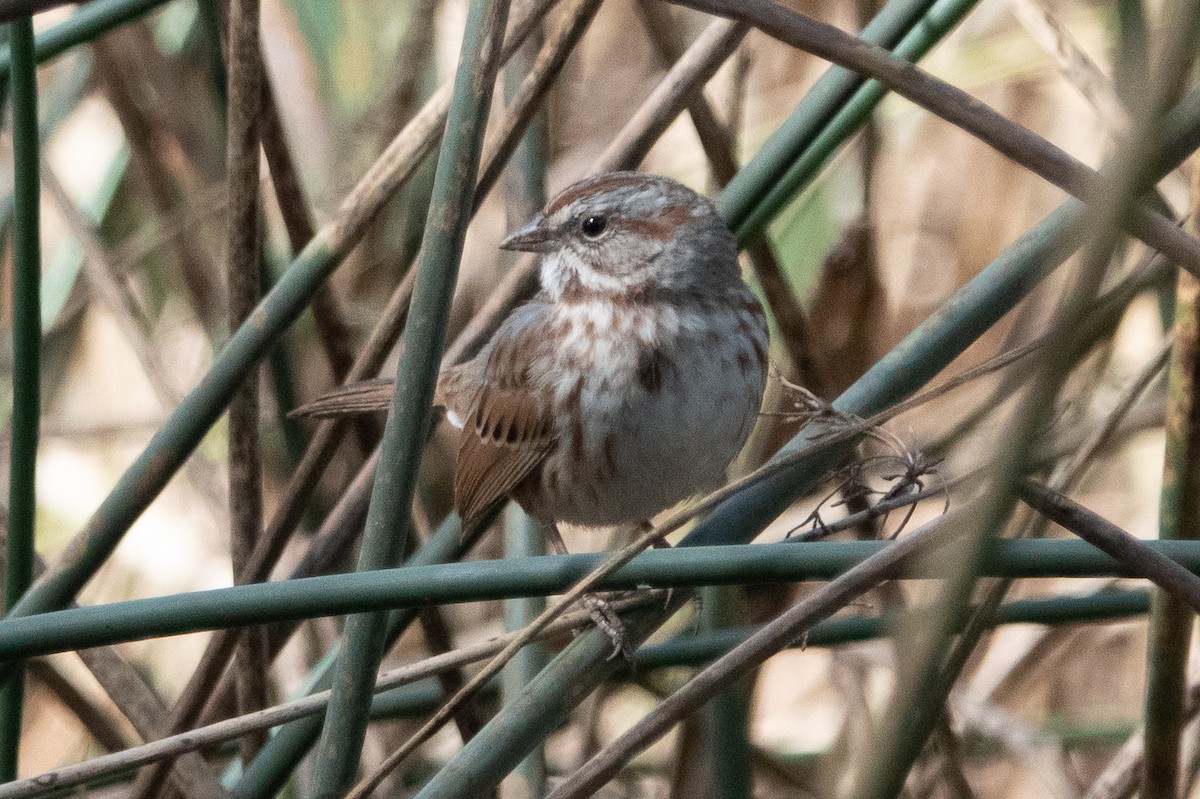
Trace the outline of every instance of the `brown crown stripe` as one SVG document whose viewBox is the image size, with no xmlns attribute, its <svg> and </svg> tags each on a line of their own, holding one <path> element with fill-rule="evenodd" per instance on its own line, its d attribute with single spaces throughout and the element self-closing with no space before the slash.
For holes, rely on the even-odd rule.
<svg viewBox="0 0 1200 799">
<path fill-rule="evenodd" d="M 617 172 L 598 176 L 584 181 L 558 195 L 546 209 L 545 214 L 551 216 L 563 208 L 584 197 L 615 190 L 619 188 L 633 184 L 641 185 L 648 176 L 640 173 Z"/>
</svg>

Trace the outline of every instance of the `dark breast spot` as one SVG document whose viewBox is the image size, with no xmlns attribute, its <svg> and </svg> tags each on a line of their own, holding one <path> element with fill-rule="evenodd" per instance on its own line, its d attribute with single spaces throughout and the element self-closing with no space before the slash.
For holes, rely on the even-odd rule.
<svg viewBox="0 0 1200 799">
<path fill-rule="evenodd" d="M 676 365 L 660 350 L 656 349 L 642 354 L 639 360 L 637 374 L 638 381 L 648 393 L 654 394 L 661 390 L 664 380 L 675 375 Z"/>
<path fill-rule="evenodd" d="M 570 448 L 569 453 L 572 464 L 577 468 L 581 467 L 584 462 L 584 432 L 582 419 L 576 414 L 570 421 L 571 426 L 570 435 Z"/>
<path fill-rule="evenodd" d="M 610 477 L 616 473 L 615 442 L 614 437 L 610 435 L 605 438 L 603 445 L 603 455 L 605 460 L 606 470 L 606 476 Z"/>
</svg>

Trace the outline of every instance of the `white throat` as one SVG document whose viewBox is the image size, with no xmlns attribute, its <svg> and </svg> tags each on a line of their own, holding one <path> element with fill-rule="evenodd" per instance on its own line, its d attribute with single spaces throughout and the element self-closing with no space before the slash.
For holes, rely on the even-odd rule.
<svg viewBox="0 0 1200 799">
<path fill-rule="evenodd" d="M 561 300 L 568 285 L 574 278 L 584 289 L 601 293 L 622 293 L 630 289 L 630 281 L 620 277 L 599 272 L 569 250 L 564 250 L 546 255 L 542 260 L 540 272 L 542 287 L 555 300 Z"/>
</svg>

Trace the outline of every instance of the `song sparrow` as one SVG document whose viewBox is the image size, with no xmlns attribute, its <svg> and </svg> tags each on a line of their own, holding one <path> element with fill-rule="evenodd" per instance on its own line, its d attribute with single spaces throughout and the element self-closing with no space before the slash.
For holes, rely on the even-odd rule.
<svg viewBox="0 0 1200 799">
<path fill-rule="evenodd" d="M 535 219 L 501 243 L 501 248 L 542 253 L 540 294 L 514 311 L 475 358 L 441 373 L 436 396 L 454 426 L 464 429 L 455 465 L 454 498 L 465 527 L 497 502 L 509 496 L 545 525 L 553 548 L 564 551 L 557 523 L 603 526 L 645 522 L 657 512 L 723 482 L 726 467 L 743 445 L 759 412 L 767 371 L 767 328 L 761 306 L 740 279 L 734 238 L 707 199 L 669 178 L 618 171 L 583 180 L 562 191 Z M 377 382 L 344 388 L 300 410 L 325 417 L 387 406 L 392 393 L 388 385 Z M 593 616 L 623 648 L 619 621 L 592 600 Z"/>
</svg>

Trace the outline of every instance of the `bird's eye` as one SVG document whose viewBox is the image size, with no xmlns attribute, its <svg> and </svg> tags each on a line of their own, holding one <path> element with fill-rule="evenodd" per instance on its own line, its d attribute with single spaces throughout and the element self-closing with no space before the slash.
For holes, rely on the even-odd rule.
<svg viewBox="0 0 1200 799">
<path fill-rule="evenodd" d="M 596 215 L 584 217 L 579 225 L 582 233 L 589 238 L 597 238 L 606 230 L 608 222 L 606 216 Z"/>
</svg>

